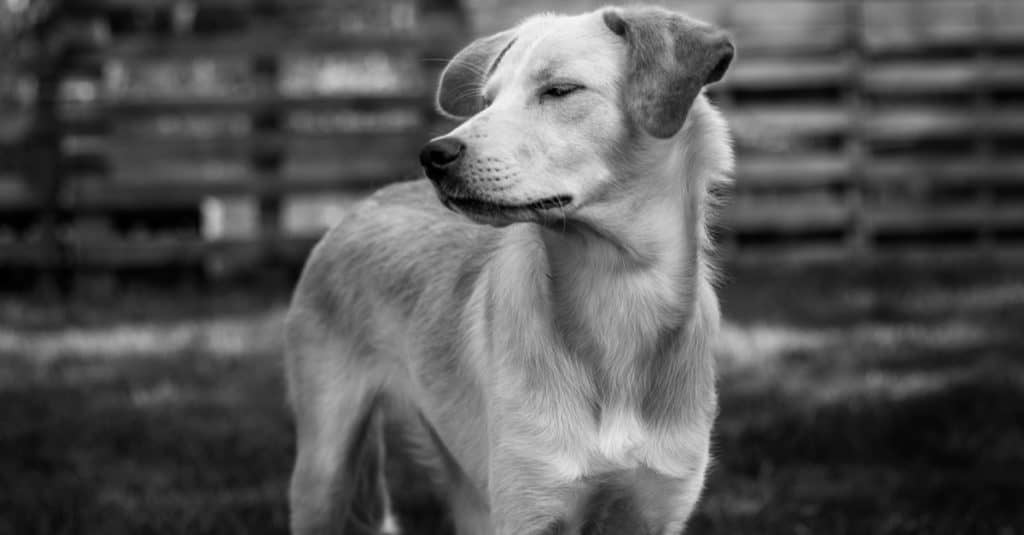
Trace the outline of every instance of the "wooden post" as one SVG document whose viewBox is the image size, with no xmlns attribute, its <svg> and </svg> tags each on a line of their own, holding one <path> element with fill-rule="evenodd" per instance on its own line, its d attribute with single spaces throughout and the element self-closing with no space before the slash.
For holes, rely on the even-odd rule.
<svg viewBox="0 0 1024 535">
<path fill-rule="evenodd" d="M 735 231 L 721 226 L 717 226 L 713 230 L 719 235 L 715 236 L 718 242 L 716 246 L 718 251 L 726 257 L 735 258 L 741 253 L 739 243 Z M 718 5 L 715 22 L 721 27 L 727 30 L 731 30 L 735 23 L 735 9 L 734 0 L 721 0 Z M 736 101 L 734 89 L 730 87 L 718 88 L 713 102 L 724 112 L 729 113 L 736 109 Z M 730 189 L 723 193 L 734 195 L 739 185 L 733 183 Z M 738 180 L 742 178 L 737 173 L 734 178 Z"/>
<path fill-rule="evenodd" d="M 255 93 L 264 104 L 258 107 L 251 116 L 252 126 L 251 133 L 250 164 L 254 180 L 261 182 L 262 187 L 258 189 L 258 229 L 261 246 L 262 268 L 272 274 L 280 269 L 281 209 L 280 188 L 273 187 L 275 182 L 280 181 L 283 161 L 283 152 L 281 132 L 284 111 L 281 107 L 279 88 L 279 58 L 272 52 L 259 54 L 253 57 L 251 66 Z"/>
<path fill-rule="evenodd" d="M 40 271 L 44 292 L 65 299 L 70 293 L 70 272 L 67 251 L 61 231 L 63 216 L 61 205 L 61 198 L 63 186 L 62 129 L 60 110 L 60 90 L 64 74 L 66 55 L 61 29 L 61 13 L 55 12 L 33 29 L 32 35 L 38 51 L 35 64 L 36 96 L 33 106 L 32 126 L 27 139 L 26 177 L 31 181 L 39 202 L 38 222 L 40 231 L 41 260 Z"/>
<path fill-rule="evenodd" d="M 735 4 L 734 0 L 720 0 L 716 12 L 715 19 L 715 23 L 719 26 L 727 30 L 731 30 L 735 23 Z M 717 90 L 715 104 L 724 111 L 731 111 L 735 106 L 735 95 L 731 87 Z"/>
<path fill-rule="evenodd" d="M 974 82 L 973 104 L 976 121 L 974 144 L 974 159 L 979 169 L 988 170 L 993 160 L 994 146 L 992 133 L 990 127 L 994 109 L 989 75 L 992 69 L 992 60 L 993 22 L 994 11 L 990 0 L 979 0 L 976 5 L 976 16 L 979 35 L 975 57 L 975 72 L 978 79 Z M 979 253 L 990 256 L 994 251 L 995 232 L 991 219 L 982 222 L 978 230 L 979 246 Z M 978 192 L 977 201 L 981 209 L 990 214 L 995 202 L 991 184 L 985 184 Z"/>
<path fill-rule="evenodd" d="M 846 24 L 844 46 L 846 58 L 850 69 L 846 83 L 845 100 L 848 118 L 848 130 L 845 141 L 844 152 L 849 164 L 849 185 L 845 198 L 850 220 L 847 230 L 847 246 L 849 255 L 853 258 L 862 259 L 868 254 L 872 241 L 870 223 L 865 213 L 865 194 L 868 186 L 865 177 L 865 162 L 867 155 L 867 149 L 864 137 L 864 126 L 867 109 L 864 103 L 862 76 L 866 66 L 863 33 L 864 8 L 862 0 L 844 0 L 845 18 Z"/>
</svg>

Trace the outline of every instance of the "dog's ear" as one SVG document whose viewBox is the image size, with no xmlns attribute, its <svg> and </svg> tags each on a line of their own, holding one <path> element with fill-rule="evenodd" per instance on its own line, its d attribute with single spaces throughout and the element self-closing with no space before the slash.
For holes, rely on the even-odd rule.
<svg viewBox="0 0 1024 535">
<path fill-rule="evenodd" d="M 512 29 L 502 32 L 475 40 L 455 56 L 442 72 L 436 97 L 436 104 L 439 112 L 452 118 L 462 118 L 470 116 L 485 108 L 481 91 L 487 77 L 494 68 L 513 38 Z"/>
<path fill-rule="evenodd" d="M 654 137 L 665 138 L 673 136 L 681 128 L 690 107 L 703 86 L 721 80 L 736 51 L 727 34 L 714 26 L 658 8 L 610 8 L 603 12 L 604 24 L 614 33 L 623 37 L 629 48 L 624 83 L 624 104 L 628 114 L 637 125 Z"/>
</svg>

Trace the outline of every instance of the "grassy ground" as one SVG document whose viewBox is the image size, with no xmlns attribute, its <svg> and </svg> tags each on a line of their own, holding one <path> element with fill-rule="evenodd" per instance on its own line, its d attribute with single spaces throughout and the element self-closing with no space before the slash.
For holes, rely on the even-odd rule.
<svg viewBox="0 0 1024 535">
<path fill-rule="evenodd" d="M 1024 281 L 1011 270 L 974 269 L 969 277 L 952 272 L 921 277 L 915 272 L 733 269 L 721 292 L 728 321 L 720 347 L 722 411 L 716 431 L 716 463 L 691 533 L 950 534 L 959 533 L 1024 534 L 1024 332 Z M 108 304 L 76 304 L 70 312 L 22 299 L 0 300 L 0 534 L 284 533 L 286 524 L 284 492 L 292 452 L 290 424 L 283 403 L 279 366 L 282 296 L 253 298 L 235 292 L 210 298 L 185 291 L 155 296 L 133 291 Z"/>
</svg>

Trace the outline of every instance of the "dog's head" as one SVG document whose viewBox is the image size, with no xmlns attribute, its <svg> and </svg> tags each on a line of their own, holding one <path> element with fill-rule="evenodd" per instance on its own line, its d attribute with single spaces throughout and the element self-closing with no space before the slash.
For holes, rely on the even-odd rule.
<svg viewBox="0 0 1024 535">
<path fill-rule="evenodd" d="M 610 198 L 625 158 L 678 134 L 692 104 L 704 85 L 721 79 L 732 58 L 734 49 L 724 32 L 704 23 L 659 8 L 609 8 L 577 16 L 544 15 L 532 18 L 513 29 L 476 40 L 458 54 L 443 71 L 437 95 L 437 106 L 444 115 L 469 119 L 448 134 L 430 141 L 421 151 L 420 160 L 445 205 L 476 220 L 497 225 L 520 221 L 552 222 L 574 217 Z"/>
</svg>

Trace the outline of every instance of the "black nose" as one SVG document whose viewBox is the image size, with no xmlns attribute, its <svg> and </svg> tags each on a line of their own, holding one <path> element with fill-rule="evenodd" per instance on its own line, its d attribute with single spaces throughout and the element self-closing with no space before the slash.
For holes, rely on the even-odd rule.
<svg viewBox="0 0 1024 535">
<path fill-rule="evenodd" d="M 462 141 L 457 138 L 450 137 L 446 137 L 432 141 L 424 146 L 420 153 L 420 161 L 422 166 L 429 172 L 443 170 L 453 165 L 460 157 L 464 151 L 465 147 Z"/>
</svg>

